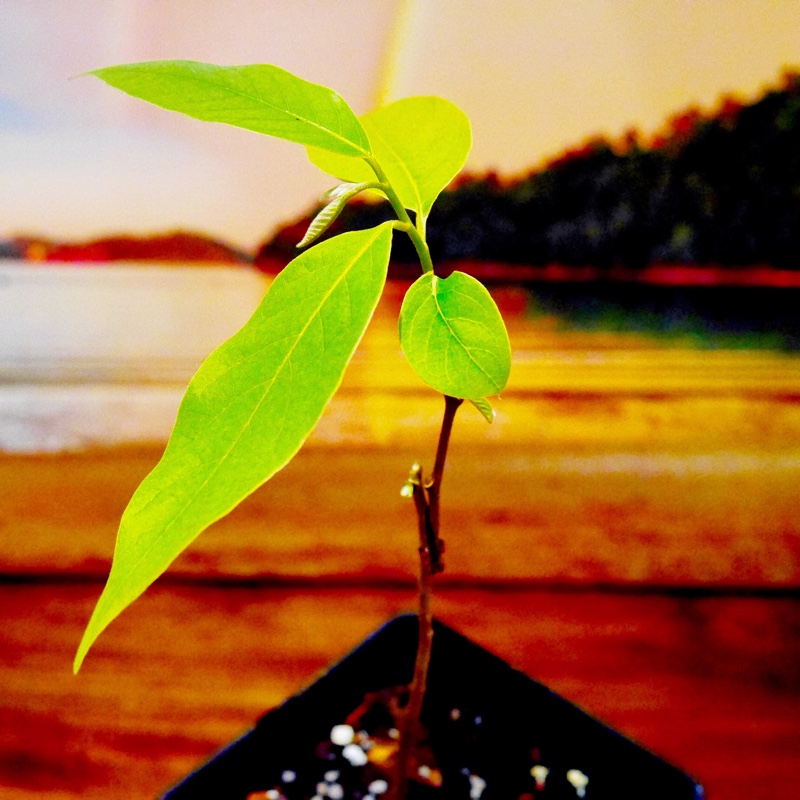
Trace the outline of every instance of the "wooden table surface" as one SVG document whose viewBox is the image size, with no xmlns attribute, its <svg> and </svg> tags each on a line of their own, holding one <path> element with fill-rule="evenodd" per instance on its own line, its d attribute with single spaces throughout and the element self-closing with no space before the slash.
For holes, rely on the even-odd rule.
<svg viewBox="0 0 800 800">
<path fill-rule="evenodd" d="M 705 786 L 709 800 L 800 797 L 800 518 L 800 358 L 779 353 L 681 350 L 638 339 L 558 332 L 512 323 L 516 371 L 491 429 L 467 409 L 459 414 L 445 486 L 443 517 L 448 567 L 439 584 L 436 615 L 505 659 L 692 774 Z M 438 398 L 411 386 L 390 325 L 380 314 L 334 403 L 299 458 L 230 516 L 207 532 L 152 589 L 101 636 L 78 677 L 71 676 L 71 659 L 107 571 L 118 518 L 133 489 L 159 457 L 158 445 L 43 455 L 0 455 L 0 797 L 12 799 L 152 798 L 338 659 L 387 619 L 414 606 L 414 521 L 398 490 L 413 459 L 429 459 L 440 411 Z"/>
<path fill-rule="evenodd" d="M 231 587 L 166 584 L 151 590 L 102 637 L 77 678 L 69 670 L 73 652 L 100 586 L 80 583 L 5 585 L 0 588 L 3 623 L 0 638 L 0 795 L 11 800 L 42 798 L 151 798 L 251 725 L 259 715 L 305 685 L 388 618 L 414 605 L 411 589 Z M 436 602 L 437 616 L 561 694 L 693 774 L 706 786 L 708 798 L 795 798 L 800 735 L 800 603 L 796 597 L 748 597 L 481 589 L 444 589 Z"/>
</svg>

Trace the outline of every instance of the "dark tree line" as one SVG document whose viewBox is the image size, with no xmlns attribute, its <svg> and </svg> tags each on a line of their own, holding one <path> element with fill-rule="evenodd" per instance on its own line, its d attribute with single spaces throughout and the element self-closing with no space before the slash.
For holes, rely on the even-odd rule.
<svg viewBox="0 0 800 800">
<path fill-rule="evenodd" d="M 708 117 L 692 110 L 673 119 L 670 133 L 645 147 L 633 133 L 621 148 L 599 139 L 552 162 L 545 168 L 511 181 L 499 181 L 495 176 L 463 178 L 437 201 L 428 223 L 428 237 L 434 261 L 473 259 L 536 265 L 559 264 L 608 268 L 618 265 L 636 269 L 655 262 L 742 265 L 764 264 L 800 270 L 800 77 L 788 75 L 781 89 L 770 91 L 749 106 L 726 101 L 719 112 Z M 336 232 L 366 228 L 391 217 L 385 205 L 362 202 L 348 206 L 335 225 Z M 284 229 L 262 248 L 261 254 L 290 258 L 315 210 L 308 217 Z M 402 237 L 395 237 L 394 261 L 414 261 L 413 249 Z"/>
</svg>

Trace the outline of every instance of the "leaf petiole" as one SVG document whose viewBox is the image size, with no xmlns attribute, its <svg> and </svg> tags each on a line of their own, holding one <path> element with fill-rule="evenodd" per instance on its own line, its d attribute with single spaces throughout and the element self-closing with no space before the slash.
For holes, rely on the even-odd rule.
<svg viewBox="0 0 800 800">
<path fill-rule="evenodd" d="M 390 183 L 387 176 L 374 156 L 365 156 L 364 160 L 368 163 L 382 185 L 382 189 L 393 208 L 400 222 L 407 227 L 399 228 L 405 231 L 410 238 L 416 250 L 424 273 L 433 273 L 433 265 L 430 253 L 424 234 L 424 219 L 419 211 L 417 217 L 422 219 L 422 232 L 415 226 L 402 202 Z"/>
</svg>

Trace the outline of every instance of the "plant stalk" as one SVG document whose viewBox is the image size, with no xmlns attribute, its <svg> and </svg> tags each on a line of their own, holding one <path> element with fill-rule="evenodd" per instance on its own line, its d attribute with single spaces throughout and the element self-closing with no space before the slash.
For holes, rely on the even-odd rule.
<svg viewBox="0 0 800 800">
<path fill-rule="evenodd" d="M 432 475 L 424 482 L 421 468 L 417 463 L 412 466 L 408 481 L 412 489 L 418 525 L 420 568 L 418 578 L 418 643 L 413 676 L 408 699 L 400 724 L 399 746 L 390 796 L 390 800 L 404 800 L 407 793 L 411 757 L 420 735 L 420 717 L 425 694 L 433 641 L 432 598 L 434 575 L 444 570 L 443 558 L 444 543 L 439 536 L 439 504 L 440 490 L 454 417 L 463 400 L 445 395 L 445 407 Z"/>
<path fill-rule="evenodd" d="M 433 263 L 425 237 L 425 231 L 424 220 L 419 220 L 419 229 L 414 224 L 396 192 L 391 185 L 385 173 L 378 162 L 374 157 L 367 157 L 367 161 L 381 183 L 381 189 L 385 194 L 400 222 L 404 224 L 403 230 L 408 234 L 415 248 L 424 272 L 433 272 Z"/>
<path fill-rule="evenodd" d="M 440 489 L 446 461 L 448 447 L 455 415 L 464 400 L 444 395 L 445 408 L 438 442 L 433 471 L 431 477 L 425 484 L 430 514 L 430 524 L 434 536 L 438 539 L 440 524 Z M 435 571 L 443 571 L 443 564 L 439 564 L 441 568 Z M 441 561 L 441 552 L 439 552 L 439 561 Z M 440 542 L 440 539 L 437 543 L 437 549 Z M 438 562 L 434 560 L 434 566 Z"/>
</svg>

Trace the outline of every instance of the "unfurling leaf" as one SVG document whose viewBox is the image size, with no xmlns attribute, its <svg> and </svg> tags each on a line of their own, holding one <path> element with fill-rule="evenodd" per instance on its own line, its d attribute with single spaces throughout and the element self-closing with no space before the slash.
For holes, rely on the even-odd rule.
<svg viewBox="0 0 800 800">
<path fill-rule="evenodd" d="M 343 182 L 335 186 L 323 193 L 321 199 L 325 201 L 330 202 L 340 197 L 345 194 L 349 194 L 354 187 L 361 185 L 365 186 L 369 184 L 364 183 L 360 184 L 348 182 Z"/>
<path fill-rule="evenodd" d="M 485 398 L 472 398 L 470 401 L 478 410 L 490 425 L 494 420 L 495 416 L 495 412 L 488 400 Z"/>
<path fill-rule="evenodd" d="M 475 400 L 500 393 L 505 386 L 510 372 L 511 354 L 507 332 L 498 308 L 486 289 L 475 279 L 461 272 L 454 272 L 444 280 L 427 272 L 410 287 L 403 301 L 400 316 L 400 340 L 406 357 L 421 379 L 445 395 Z"/>
<path fill-rule="evenodd" d="M 192 61 L 153 61 L 107 67 L 90 73 L 122 91 L 166 109 L 179 112 L 200 120 L 224 123 L 348 156 L 362 157 L 371 153 L 368 137 L 351 108 L 337 93 L 325 87 L 309 82 L 273 65 L 220 66 Z"/>
<path fill-rule="evenodd" d="M 335 220 L 350 199 L 371 186 L 375 183 L 363 182 L 358 184 L 344 183 L 327 193 L 326 197 L 330 198 L 330 202 L 324 206 L 311 222 L 307 231 L 303 238 L 297 245 L 298 249 L 303 248 L 317 240 L 329 227 Z"/>
<path fill-rule="evenodd" d="M 397 101 L 360 117 L 361 122 L 369 137 L 373 154 L 405 207 L 414 210 L 423 217 L 427 217 L 437 196 L 462 169 L 471 148 L 471 128 L 468 118 L 457 106 L 439 97 L 412 97 Z M 344 180 L 356 182 L 374 180 L 375 176 L 368 164 L 361 159 L 344 157 L 309 147 L 309 156 L 313 163 L 326 172 Z"/>
<path fill-rule="evenodd" d="M 315 426 L 342 379 L 343 373 L 377 305 L 386 277 L 392 233 L 391 223 L 368 230 L 343 234 L 302 253 L 279 274 L 250 321 L 206 360 L 188 387 L 163 458 L 137 489 L 121 519 L 111 572 L 76 655 L 75 670 L 100 632 L 150 585 L 203 529 L 223 516 L 291 460 Z"/>
</svg>

